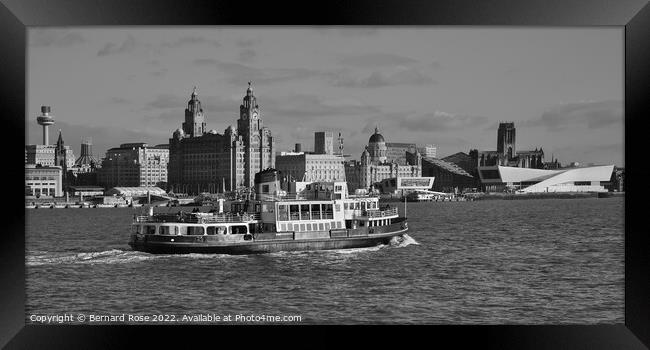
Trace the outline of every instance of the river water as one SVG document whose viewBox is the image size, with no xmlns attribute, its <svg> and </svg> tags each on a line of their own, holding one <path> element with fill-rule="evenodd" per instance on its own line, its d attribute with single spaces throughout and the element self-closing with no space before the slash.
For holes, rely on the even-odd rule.
<svg viewBox="0 0 650 350">
<path fill-rule="evenodd" d="M 155 255 L 132 251 L 128 245 L 130 219 L 140 209 L 126 208 L 80 209 L 29 209 L 26 213 L 26 322 L 33 323 L 36 315 L 72 315 L 85 317 L 118 315 L 152 316 L 178 322 L 185 316 L 219 315 L 221 322 L 269 323 L 269 316 L 280 316 L 273 321 L 327 324 L 404 323 L 417 324 L 573 324 L 624 323 L 624 198 L 509 200 L 408 203 L 409 233 L 403 240 L 383 246 L 339 251 L 291 252 L 243 256 L 213 255 Z"/>
</svg>

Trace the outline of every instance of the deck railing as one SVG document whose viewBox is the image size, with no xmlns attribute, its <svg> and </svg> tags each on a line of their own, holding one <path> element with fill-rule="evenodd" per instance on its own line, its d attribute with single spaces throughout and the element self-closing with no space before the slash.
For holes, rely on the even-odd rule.
<svg viewBox="0 0 650 350">
<path fill-rule="evenodd" d="M 391 209 L 383 210 L 368 210 L 363 213 L 363 215 L 372 218 L 381 217 L 394 216 L 398 215 L 398 208 L 389 208 Z"/>
<path fill-rule="evenodd" d="M 258 220 L 260 220 L 260 213 L 245 213 L 240 215 L 227 214 L 205 215 L 186 214 L 182 215 L 158 214 L 154 214 L 154 216 L 135 216 L 134 221 L 138 223 L 149 223 L 172 222 L 199 223 L 240 223 Z"/>
</svg>

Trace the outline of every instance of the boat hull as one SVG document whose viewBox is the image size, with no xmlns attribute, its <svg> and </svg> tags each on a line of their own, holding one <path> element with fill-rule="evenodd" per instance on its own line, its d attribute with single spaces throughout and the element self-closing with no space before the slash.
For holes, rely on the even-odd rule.
<svg viewBox="0 0 650 350">
<path fill-rule="evenodd" d="M 270 253 L 284 251 L 304 251 L 345 249 L 371 247 L 383 244 L 388 244 L 395 237 L 404 235 L 408 230 L 407 225 L 397 225 L 390 230 L 375 230 L 380 232 L 370 233 L 368 229 L 362 230 L 349 230 L 345 237 L 337 237 L 331 232 L 327 238 L 295 239 L 291 238 L 269 239 L 251 239 L 247 241 L 237 242 L 210 241 L 208 236 L 182 237 L 184 239 L 179 241 L 180 236 L 148 236 L 133 237 L 129 243 L 134 250 L 156 254 L 186 254 L 190 253 L 213 254 L 229 254 L 233 255 Z"/>
</svg>

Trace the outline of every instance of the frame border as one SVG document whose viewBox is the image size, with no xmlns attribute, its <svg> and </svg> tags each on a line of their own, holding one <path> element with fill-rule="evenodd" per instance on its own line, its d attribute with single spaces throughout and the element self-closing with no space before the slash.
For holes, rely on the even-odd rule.
<svg viewBox="0 0 650 350">
<path fill-rule="evenodd" d="M 529 0 L 525 1 L 507 0 L 476 1 L 470 0 L 447 0 L 434 2 L 394 0 L 379 2 L 364 0 L 353 3 L 337 0 L 326 5 L 311 3 L 260 3 L 189 0 L 182 1 L 164 0 L 113 1 L 103 0 L 0 0 L 0 104 L 10 146 L 4 160 L 18 166 L 20 138 L 24 141 L 26 110 L 26 35 L 28 26 L 199 25 L 332 25 L 403 26 L 418 25 L 499 26 L 625 26 L 625 153 L 628 187 L 641 189 L 650 172 L 644 158 L 645 144 L 641 144 L 646 132 L 650 76 L 650 7 L 647 0 Z M 477 344 L 487 348 L 537 348 L 642 349 L 650 346 L 650 255 L 647 235 L 643 229 L 644 197 L 643 193 L 627 191 L 625 198 L 625 325 L 461 326 L 395 326 L 401 332 L 438 341 L 449 340 L 458 345 Z M 0 281 L 3 291 L 0 301 L 0 344 L 12 348 L 53 347 L 113 347 L 131 345 L 131 339 L 142 337 L 167 342 L 170 333 L 187 332 L 192 335 L 179 337 L 183 340 L 203 338 L 217 328 L 204 326 L 25 326 L 25 258 L 23 194 L 19 186 L 5 186 L 5 195 L 22 204 L 7 211 L 8 229 L 0 241 Z M 354 337 L 384 342 L 376 336 L 384 333 L 383 327 L 300 327 L 300 333 L 325 339 L 321 344 L 341 344 L 334 338 L 321 335 L 352 331 Z M 293 327 L 268 326 L 264 331 L 274 335 L 291 337 L 296 333 Z M 11 166 L 6 183 L 23 181 L 24 173 Z M 239 338 L 251 333 L 249 327 L 227 326 Z M 10 130 L 23 130 L 22 136 Z M 254 334 L 261 328 L 253 327 Z M 258 337 L 260 343 L 266 337 Z"/>
</svg>

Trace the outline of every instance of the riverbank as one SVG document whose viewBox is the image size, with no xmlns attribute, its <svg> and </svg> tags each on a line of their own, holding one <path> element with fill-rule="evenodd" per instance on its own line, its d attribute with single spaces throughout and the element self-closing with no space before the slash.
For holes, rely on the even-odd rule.
<svg viewBox="0 0 650 350">
<path fill-rule="evenodd" d="M 595 198 L 624 197 L 624 192 L 607 192 L 603 193 L 591 192 L 553 192 L 549 193 L 543 192 L 545 193 L 520 193 L 516 194 L 510 193 L 484 193 L 470 194 L 476 200 L 514 200 L 537 199 L 572 199 Z"/>
</svg>

